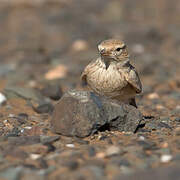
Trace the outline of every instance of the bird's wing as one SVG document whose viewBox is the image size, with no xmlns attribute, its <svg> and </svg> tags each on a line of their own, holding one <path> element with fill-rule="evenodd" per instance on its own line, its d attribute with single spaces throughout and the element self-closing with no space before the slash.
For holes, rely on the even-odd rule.
<svg viewBox="0 0 180 180">
<path fill-rule="evenodd" d="M 142 85 L 139 77 L 138 74 L 135 69 L 132 65 L 130 65 L 130 69 L 128 73 L 125 73 L 125 77 L 127 82 L 136 90 L 136 93 L 141 93 L 142 89 Z"/>
<path fill-rule="evenodd" d="M 82 86 L 86 86 L 87 84 L 87 76 L 86 71 L 84 71 L 81 76 L 81 82 Z"/>
<path fill-rule="evenodd" d="M 81 78 L 82 86 L 84 86 L 88 85 L 87 81 L 87 77 L 88 73 L 92 71 L 94 64 L 95 66 L 95 61 L 97 60 L 94 60 L 90 62 L 85 68 L 82 74 L 81 73 Z"/>
</svg>

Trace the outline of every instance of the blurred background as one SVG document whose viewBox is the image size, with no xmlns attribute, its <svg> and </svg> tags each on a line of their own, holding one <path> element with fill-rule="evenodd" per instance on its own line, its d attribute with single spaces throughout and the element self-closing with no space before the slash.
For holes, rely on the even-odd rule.
<svg viewBox="0 0 180 180">
<path fill-rule="evenodd" d="M 75 0 L 33 0 L 29 1 L 23 0 L 1 0 L 0 7 L 0 90 L 13 85 L 27 87 L 40 88 L 50 83 L 56 83 L 60 84 L 63 91 L 75 87 L 79 80 L 80 75 L 83 69 L 92 59 L 97 57 L 97 44 L 102 40 L 113 37 L 119 37 L 123 39 L 128 46 L 132 64 L 135 65 L 140 74 L 143 84 L 144 94 L 158 92 L 165 96 L 170 95 L 175 99 L 179 98 L 178 92 L 180 84 L 179 76 L 180 61 L 179 57 L 180 51 L 180 1 L 176 0 L 146 0 L 142 1 L 134 0 Z M 176 102 L 171 104 L 175 106 Z"/>
<path fill-rule="evenodd" d="M 106 178 L 117 180 L 123 174 L 130 174 L 139 170 L 148 170 L 154 167 L 155 171 L 150 171 L 147 175 L 140 173 L 139 176 L 133 175 L 133 179 L 179 179 L 180 143 L 180 55 L 180 0 L 69 0 L 0 0 L 0 178 L 14 180 L 19 178 L 21 172 L 25 180 L 38 179 L 102 179 Z M 137 97 L 138 108 L 146 118 L 145 127 L 139 127 L 137 134 L 111 131 L 100 132 L 85 139 L 69 138 L 52 134 L 50 123 L 54 106 L 61 97 L 64 92 L 72 88 L 76 88 L 79 82 L 81 73 L 86 65 L 92 60 L 98 56 L 97 44 L 103 40 L 115 37 L 122 38 L 127 44 L 131 62 L 136 68 L 139 73 L 143 87 L 143 93 Z M 177 165 L 177 169 L 171 169 L 169 165 Z M 158 167 L 166 167 L 162 172 Z"/>
</svg>

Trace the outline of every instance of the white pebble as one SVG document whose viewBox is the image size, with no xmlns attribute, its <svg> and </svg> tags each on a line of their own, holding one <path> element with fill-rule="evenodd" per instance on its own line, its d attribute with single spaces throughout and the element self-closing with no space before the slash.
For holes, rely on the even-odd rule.
<svg viewBox="0 0 180 180">
<path fill-rule="evenodd" d="M 144 141 L 145 139 L 145 137 L 143 136 L 139 136 L 139 140 Z"/>
<path fill-rule="evenodd" d="M 29 126 L 25 126 L 27 127 L 24 127 L 24 129 L 31 129 L 33 128 Z"/>
<path fill-rule="evenodd" d="M 3 105 L 7 100 L 7 99 L 1 92 L 0 94 L 0 105 Z"/>
<path fill-rule="evenodd" d="M 113 145 L 109 147 L 108 148 L 106 151 L 106 155 L 109 156 L 115 155 L 120 153 L 120 151 L 119 147 Z"/>
<path fill-rule="evenodd" d="M 172 160 L 172 155 L 170 155 L 166 154 L 168 155 L 162 155 L 160 159 L 162 163 L 167 163 Z"/>
<path fill-rule="evenodd" d="M 177 105 L 175 109 L 178 109 L 176 110 L 180 109 L 180 105 Z"/>
<path fill-rule="evenodd" d="M 80 39 L 73 42 L 75 43 L 72 44 L 72 48 L 76 51 L 82 51 L 87 49 L 88 47 L 88 43 L 84 40 Z"/>
<path fill-rule="evenodd" d="M 152 93 L 147 96 L 149 100 L 150 99 L 158 99 L 159 97 L 160 96 L 156 93 Z"/>
<path fill-rule="evenodd" d="M 13 114 L 9 114 L 8 117 L 10 118 L 12 118 L 17 117 Z"/>
<path fill-rule="evenodd" d="M 8 123 L 8 120 L 7 119 L 2 122 L 4 123 Z"/>
<path fill-rule="evenodd" d="M 66 147 L 73 148 L 76 146 L 73 144 L 66 144 Z"/>
<path fill-rule="evenodd" d="M 34 160 L 35 160 L 41 157 L 41 155 L 39 154 L 30 154 L 30 158 Z"/>
<path fill-rule="evenodd" d="M 28 85 L 32 88 L 36 87 L 37 83 L 36 81 L 32 80 L 28 82 Z"/>
<path fill-rule="evenodd" d="M 23 133 L 24 133 L 24 129 L 21 129 L 20 132 Z"/>
</svg>

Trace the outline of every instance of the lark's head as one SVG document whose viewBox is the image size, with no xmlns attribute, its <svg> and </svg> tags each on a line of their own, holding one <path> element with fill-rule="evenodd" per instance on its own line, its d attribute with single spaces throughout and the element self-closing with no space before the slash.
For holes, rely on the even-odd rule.
<svg viewBox="0 0 180 180">
<path fill-rule="evenodd" d="M 128 53 L 127 48 L 124 42 L 118 39 L 111 39 L 103 41 L 98 45 L 99 54 L 100 53 L 102 58 L 108 59 L 112 59 L 119 62 L 119 61 L 123 61 L 128 59 L 129 58 L 129 54 Z"/>
</svg>

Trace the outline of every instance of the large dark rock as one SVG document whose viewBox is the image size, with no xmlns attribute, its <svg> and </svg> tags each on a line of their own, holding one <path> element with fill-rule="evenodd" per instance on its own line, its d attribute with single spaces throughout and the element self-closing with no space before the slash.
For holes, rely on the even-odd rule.
<svg viewBox="0 0 180 180">
<path fill-rule="evenodd" d="M 179 172 L 180 167 L 178 165 L 176 166 L 164 167 L 152 169 L 145 171 L 138 171 L 131 175 L 122 175 L 122 173 L 114 177 L 113 180 L 117 180 L 121 179 L 124 180 L 150 180 L 154 179 L 157 180 L 179 180 L 180 174 L 180 170 Z"/>
<path fill-rule="evenodd" d="M 64 135 L 69 136 L 85 137 L 98 131 L 99 130 L 114 130 L 135 132 L 142 118 L 142 114 L 137 109 L 130 105 L 124 104 L 120 104 L 116 101 L 111 100 L 104 97 L 99 96 L 91 92 L 83 91 L 72 90 L 67 92 L 55 106 L 55 108 L 51 122 L 52 126 L 54 132 Z"/>
<path fill-rule="evenodd" d="M 51 98 L 53 100 L 59 100 L 61 97 L 63 93 L 61 87 L 59 85 L 55 84 L 53 85 L 48 85 L 41 90 L 41 93 L 45 96 Z"/>
</svg>

